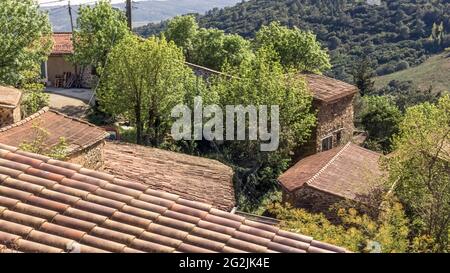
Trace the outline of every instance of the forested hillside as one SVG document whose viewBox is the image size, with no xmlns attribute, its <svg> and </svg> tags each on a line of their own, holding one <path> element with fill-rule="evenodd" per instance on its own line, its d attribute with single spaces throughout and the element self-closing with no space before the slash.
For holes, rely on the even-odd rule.
<svg viewBox="0 0 450 273">
<path fill-rule="evenodd" d="M 380 5 L 369 4 L 365 1 L 349 0 L 283 0 L 279 1 L 265 0 L 252 0 L 239 3 L 235 6 L 222 9 L 214 9 L 197 18 L 201 27 L 222 29 L 229 33 L 236 33 L 248 38 L 252 38 L 257 30 L 273 21 L 279 21 L 283 24 L 313 31 L 324 46 L 329 48 L 334 69 L 328 74 L 351 82 L 351 72 L 355 63 L 367 57 L 379 76 L 406 69 L 424 62 L 429 54 L 439 52 L 450 46 L 450 0 L 382 0 Z M 165 28 L 166 22 L 158 24 L 152 24 L 136 29 L 138 33 L 144 36 L 148 36 L 159 32 Z"/>
</svg>

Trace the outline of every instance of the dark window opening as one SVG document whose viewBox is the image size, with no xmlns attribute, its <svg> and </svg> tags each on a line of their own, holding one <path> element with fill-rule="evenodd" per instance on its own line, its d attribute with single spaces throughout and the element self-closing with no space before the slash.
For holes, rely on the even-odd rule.
<svg viewBox="0 0 450 273">
<path fill-rule="evenodd" d="M 342 133 L 340 130 L 338 133 L 337 131 L 336 139 L 337 145 L 340 145 L 342 140 Z"/>
<path fill-rule="evenodd" d="M 333 137 L 331 136 L 322 140 L 322 151 L 324 151 L 331 150 L 333 147 Z"/>
</svg>

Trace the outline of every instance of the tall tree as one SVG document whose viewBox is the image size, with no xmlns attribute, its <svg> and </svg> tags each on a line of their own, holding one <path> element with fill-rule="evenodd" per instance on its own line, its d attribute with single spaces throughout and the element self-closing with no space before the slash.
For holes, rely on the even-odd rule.
<svg viewBox="0 0 450 273">
<path fill-rule="evenodd" d="M 178 46 L 182 48 L 187 59 L 189 59 L 192 54 L 194 43 L 195 38 L 198 32 L 198 25 L 194 16 L 192 15 L 187 15 L 185 16 L 179 16 L 175 17 L 169 21 L 167 28 L 164 33 L 167 39 L 172 41 Z"/>
<path fill-rule="evenodd" d="M 170 113 L 173 107 L 183 102 L 187 93 L 192 92 L 195 87 L 195 77 L 191 70 L 184 63 L 184 58 L 181 50 L 175 44 L 162 39 L 153 37 L 146 40 L 130 35 L 113 48 L 109 55 L 107 64 L 101 75 L 100 84 L 97 94 L 102 109 L 109 113 L 116 115 L 123 115 L 134 121 L 136 128 L 136 142 L 141 145 L 143 141 L 144 128 L 151 144 L 159 146 L 170 129 L 171 119 Z"/>
<path fill-rule="evenodd" d="M 82 6 L 79 10 L 79 16 L 77 19 L 77 30 L 75 30 L 73 39 L 74 49 L 74 53 L 72 57 L 72 62 L 82 67 L 91 66 L 96 69 L 100 69 L 104 67 L 107 59 L 108 54 L 114 46 L 130 33 L 127 24 L 126 18 L 123 12 L 112 7 L 111 3 L 105 0 L 101 0 L 93 6 Z"/>
<path fill-rule="evenodd" d="M 196 38 L 195 36 L 193 53 L 188 60 L 194 63 L 205 66 L 209 68 L 221 71 L 226 63 L 227 64 L 235 67 L 240 65 L 243 61 L 252 57 L 252 52 L 250 48 L 250 42 L 238 35 L 232 34 L 225 34 L 223 31 L 215 29 L 205 29 L 203 28 L 198 31 Z"/>
<path fill-rule="evenodd" d="M 292 152 L 300 145 L 307 141 L 316 120 L 311 110 L 312 98 L 306 87 L 306 82 L 297 78 L 294 72 L 287 73 L 280 63 L 276 53 L 270 48 L 261 48 L 256 53 L 255 58 L 244 61 L 239 67 L 225 69 L 226 73 L 233 77 L 218 77 L 212 84 L 210 94 L 217 94 L 218 100 L 217 104 L 221 105 L 224 110 L 227 105 L 259 106 L 264 105 L 268 106 L 270 112 L 270 106 L 279 106 L 279 146 L 277 150 L 271 152 L 261 151 L 260 146 L 264 141 L 260 140 L 228 141 L 215 143 L 224 159 L 232 165 L 237 166 L 237 175 L 238 179 L 236 192 L 242 209 L 251 210 L 257 208 L 264 195 L 277 187 L 277 177 L 289 167 Z M 246 124 L 251 124 L 249 114 L 245 116 Z M 268 123 L 272 122 L 269 114 Z"/>
<path fill-rule="evenodd" d="M 365 96 L 362 101 L 363 105 L 360 115 L 361 124 L 368 133 L 369 135 L 368 144 L 367 142 L 368 148 L 385 152 L 391 152 L 392 138 L 398 131 L 399 124 L 402 116 L 400 111 L 391 99 L 390 97 L 384 96 Z"/>
<path fill-rule="evenodd" d="M 173 41 L 182 48 L 188 62 L 204 66 L 217 70 L 221 70 L 225 64 L 237 66 L 245 59 L 252 57 L 250 42 L 238 35 L 230 34 L 226 34 L 223 30 L 199 28 L 197 23 L 195 17 L 191 15 L 176 17 L 169 21 L 167 28 L 164 33 L 167 39 Z"/>
<path fill-rule="evenodd" d="M 2 0 L 0 3 L 0 83 L 13 85 L 17 85 L 23 77 L 23 72 L 33 70 L 38 71 L 40 63 L 46 59 L 51 49 L 52 42 L 51 35 L 51 29 L 48 17 L 46 13 L 40 10 L 35 0 L 25 0 L 21 1 L 13 0 Z"/>
<path fill-rule="evenodd" d="M 364 96 L 374 92 L 374 87 L 375 83 L 373 79 L 374 75 L 374 73 L 371 67 L 370 59 L 366 57 L 358 62 L 354 67 L 353 70 L 353 80 L 355 85 L 359 88 L 361 96 Z"/>
<path fill-rule="evenodd" d="M 396 194 L 405 205 L 412 217 L 414 236 L 426 236 L 433 239 L 434 244 L 433 251 L 450 251 L 449 237 L 450 225 L 450 144 L 450 96 L 446 95 L 440 99 L 436 105 L 425 103 L 408 109 L 404 118 L 400 125 L 400 132 L 394 141 L 396 151 L 388 161 L 388 165 L 390 173 L 390 183 L 395 185 L 394 190 Z"/>
<path fill-rule="evenodd" d="M 319 73 L 323 72 L 331 68 L 329 56 L 326 50 L 322 49 L 320 43 L 316 40 L 316 36 L 310 32 L 303 31 L 295 27 L 291 29 L 283 26 L 277 22 L 272 22 L 270 25 L 262 27 L 256 34 L 254 42 L 257 49 L 264 47 L 270 47 L 274 49 L 279 56 L 282 65 L 287 68 L 293 68 L 297 70 Z"/>
</svg>

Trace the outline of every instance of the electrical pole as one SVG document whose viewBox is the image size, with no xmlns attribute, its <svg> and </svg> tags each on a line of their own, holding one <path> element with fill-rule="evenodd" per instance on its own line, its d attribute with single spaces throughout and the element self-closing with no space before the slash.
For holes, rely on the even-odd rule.
<svg viewBox="0 0 450 273">
<path fill-rule="evenodd" d="M 131 32 L 132 30 L 132 0 L 126 0 L 126 14 L 128 26 Z"/>
<path fill-rule="evenodd" d="M 71 27 L 71 31 L 73 34 L 74 30 L 74 26 L 73 21 L 72 10 L 70 2 L 70 0 L 68 2 L 68 8 L 70 19 Z"/>
</svg>

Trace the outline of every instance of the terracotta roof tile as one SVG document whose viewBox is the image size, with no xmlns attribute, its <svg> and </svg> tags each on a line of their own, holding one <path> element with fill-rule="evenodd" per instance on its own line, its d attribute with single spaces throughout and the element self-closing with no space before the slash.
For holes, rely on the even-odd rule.
<svg viewBox="0 0 450 273">
<path fill-rule="evenodd" d="M 352 85 L 323 75 L 319 75 L 310 73 L 304 73 L 299 76 L 303 77 L 306 81 L 310 90 L 313 93 L 314 99 L 328 103 L 333 102 L 341 98 L 356 94 L 358 92 L 358 88 Z"/>
<path fill-rule="evenodd" d="M 278 179 L 281 184 L 287 191 L 292 192 L 304 186 L 308 186 L 337 196 L 354 200 L 361 200 L 375 188 L 382 180 L 383 172 L 379 166 L 379 160 L 383 155 L 366 149 L 352 143 L 348 143 L 347 145 L 307 157 L 299 162 L 283 174 Z"/>
<path fill-rule="evenodd" d="M 54 55 L 72 54 L 74 52 L 72 40 L 72 33 L 53 33 L 53 46 L 51 54 Z"/>
<path fill-rule="evenodd" d="M 46 107 L 26 119 L 14 124 L 0 128 L 0 143 L 17 147 L 23 143 L 33 141 L 36 134 L 32 126 L 37 126 L 45 130 L 49 133 L 49 137 L 45 141 L 45 145 L 48 149 L 60 143 L 60 137 L 64 137 L 67 143 L 68 148 L 67 152 L 69 156 L 79 151 L 96 144 L 106 138 L 108 134 L 102 129 L 84 121 L 61 114 Z M 33 154 L 20 151 L 14 154 L 8 155 L 17 157 L 11 160 L 18 163 L 28 164 L 36 168 L 44 161 L 49 160 L 46 157 L 37 155 L 31 156 Z M 77 165 L 70 166 L 75 170 L 73 170 L 64 167 L 68 164 L 64 163 L 53 164 L 55 161 L 49 161 L 47 167 L 57 168 L 57 166 L 65 168 L 64 174 L 74 171 L 80 170 Z M 50 171 L 61 174 L 62 169 L 58 172 L 55 169 Z"/>
<path fill-rule="evenodd" d="M 178 195 L 143 187 L 102 173 L 84 170 L 80 173 L 81 168 L 42 157 L 43 163 L 37 163 L 26 156 L 18 156 L 18 150 L 3 145 L 0 149 L 0 205 L 0 245 L 22 252 L 157 252 L 326 252 L 346 252 L 342 248 L 318 242 L 309 237 L 280 230 L 276 227 L 266 225 L 249 220 L 244 217 L 213 208 L 211 205 L 186 199 Z M 133 186 L 132 190 L 126 186 Z"/>
<path fill-rule="evenodd" d="M 22 97 L 22 93 L 20 90 L 10 87 L 0 86 L 0 107 L 9 108 L 16 108 L 19 104 Z"/>
<path fill-rule="evenodd" d="M 187 206 L 199 208 L 208 212 L 212 204 L 214 207 L 229 211 L 235 206 L 235 196 L 233 184 L 233 173 L 232 169 L 225 165 L 214 160 L 197 157 L 146 147 L 129 144 L 108 142 L 105 147 L 105 171 L 119 178 L 135 182 L 141 182 L 131 186 L 128 181 L 117 181 L 117 184 L 130 188 L 145 191 L 144 186 L 136 186 L 145 184 L 147 188 L 145 192 L 153 196 L 158 196 L 165 200 L 176 200 L 180 196 L 188 199 L 179 202 L 185 202 Z M 111 180 L 111 177 L 104 177 L 104 179 Z M 164 194 L 157 190 L 164 190 Z"/>
</svg>

